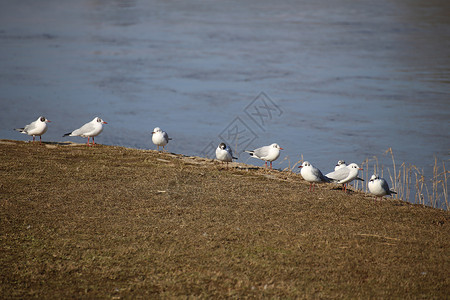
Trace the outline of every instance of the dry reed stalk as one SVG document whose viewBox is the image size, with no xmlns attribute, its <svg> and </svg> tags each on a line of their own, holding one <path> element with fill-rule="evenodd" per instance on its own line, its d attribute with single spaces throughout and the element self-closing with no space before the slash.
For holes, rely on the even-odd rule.
<svg viewBox="0 0 450 300">
<path fill-rule="evenodd" d="M 292 167 L 291 171 L 293 172 L 297 167 L 298 166 L 302 164 L 303 160 L 303 155 L 300 156 L 302 157 L 298 160 L 297 161 Z"/>
<path fill-rule="evenodd" d="M 432 201 L 430 201 L 431 198 L 430 197 L 429 188 L 428 190 L 428 185 L 426 184 L 424 184 L 427 195 L 427 198 L 430 204 L 430 206 L 434 207 L 432 205 Z M 423 181 L 425 181 L 425 177 L 423 176 L 422 175 Z M 424 201 L 424 205 L 426 205 L 425 202 L 425 198 Z M 422 171 L 423 173 L 423 170 Z"/>
<path fill-rule="evenodd" d="M 432 188 L 432 198 L 431 200 L 433 204 L 433 208 L 436 205 L 438 196 L 438 188 L 437 190 L 438 184 L 438 174 L 439 168 L 437 164 L 437 158 L 435 155 L 435 162 L 433 168 Z"/>
<path fill-rule="evenodd" d="M 447 177 L 447 172 L 448 172 L 445 167 L 445 163 L 443 162 L 442 161 L 443 167 L 443 179 L 442 184 L 443 188 L 444 198 L 447 210 L 450 210 L 449 204 L 448 201 L 448 194 Z"/>
<path fill-rule="evenodd" d="M 407 188 L 406 193 L 406 199 L 409 199 L 410 195 L 411 183 L 411 173 L 412 175 L 411 165 L 409 165 L 407 169 L 405 171 L 405 183 Z"/>
</svg>

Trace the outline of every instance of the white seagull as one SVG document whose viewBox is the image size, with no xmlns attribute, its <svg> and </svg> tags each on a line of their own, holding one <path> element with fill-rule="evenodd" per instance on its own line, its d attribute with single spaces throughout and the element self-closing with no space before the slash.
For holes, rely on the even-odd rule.
<svg viewBox="0 0 450 300">
<path fill-rule="evenodd" d="M 163 152 L 165 149 L 165 145 L 167 145 L 169 141 L 170 140 L 171 140 L 166 132 L 162 131 L 161 128 L 157 127 L 153 129 L 152 136 L 152 141 L 156 146 L 157 144 L 157 149 L 159 152 L 159 147 L 162 146 L 163 148 Z"/>
<path fill-rule="evenodd" d="M 311 192 L 311 187 L 313 191 L 314 189 L 314 183 L 317 183 L 330 182 L 331 180 L 322 174 L 322 172 L 317 168 L 312 165 L 307 161 L 304 161 L 302 165 L 298 167 L 301 168 L 301 175 L 303 179 L 309 182 L 310 182 L 310 189 L 309 189 Z"/>
<path fill-rule="evenodd" d="M 358 171 L 363 169 L 359 167 L 356 163 L 351 163 L 351 164 L 345 167 L 339 169 L 333 172 L 326 174 L 325 176 L 331 179 L 334 183 L 344 184 L 344 190 L 345 192 L 347 188 L 345 184 L 350 182 L 358 178 Z"/>
<path fill-rule="evenodd" d="M 65 133 L 63 137 L 68 136 L 80 136 L 84 138 L 86 137 L 88 138 L 87 142 L 87 146 L 90 146 L 89 141 L 90 137 L 92 137 L 92 145 L 95 145 L 94 137 L 100 134 L 103 130 L 103 124 L 107 124 L 107 122 L 103 121 L 100 117 L 96 117 L 90 122 L 85 124 L 80 128 L 73 131 L 69 133 Z"/>
<path fill-rule="evenodd" d="M 377 174 L 373 174 L 370 179 L 368 184 L 369 192 L 376 196 L 375 199 L 379 196 L 380 196 L 380 200 L 381 200 L 383 196 L 387 195 L 398 194 L 394 191 L 391 191 L 388 184 L 384 178 L 380 178 Z"/>
<path fill-rule="evenodd" d="M 339 160 L 336 165 L 334 169 L 335 171 L 339 169 L 347 166 L 344 160 Z"/>
<path fill-rule="evenodd" d="M 217 159 L 223 162 L 226 162 L 228 168 L 228 164 L 230 161 L 231 163 L 233 159 L 237 159 L 238 158 L 234 157 L 233 156 L 232 150 L 228 147 L 227 147 L 225 143 L 220 143 L 216 149 L 216 153 L 215 151 L 216 157 Z"/>
<path fill-rule="evenodd" d="M 343 168 L 347 166 L 344 160 L 339 160 L 336 165 L 334 169 L 336 172 L 339 169 Z M 362 178 L 356 177 L 355 180 L 365 181 Z M 345 184 L 345 188 L 347 185 L 348 184 Z"/>
<path fill-rule="evenodd" d="M 250 151 L 249 150 L 245 150 L 245 152 L 249 153 L 251 156 L 261 160 L 264 160 L 266 168 L 267 168 L 267 161 L 271 162 L 270 163 L 270 169 L 272 169 L 272 162 L 277 159 L 280 155 L 280 150 L 284 150 L 278 144 L 274 143 L 268 146 L 264 146 L 260 148 Z"/>
<path fill-rule="evenodd" d="M 40 143 L 42 143 L 41 141 L 41 137 L 47 130 L 47 123 L 51 121 L 42 116 L 40 116 L 37 120 L 27 125 L 23 128 L 19 128 L 15 129 L 15 130 L 33 137 L 33 144 L 35 141 L 35 136 L 39 136 L 40 138 Z"/>
</svg>

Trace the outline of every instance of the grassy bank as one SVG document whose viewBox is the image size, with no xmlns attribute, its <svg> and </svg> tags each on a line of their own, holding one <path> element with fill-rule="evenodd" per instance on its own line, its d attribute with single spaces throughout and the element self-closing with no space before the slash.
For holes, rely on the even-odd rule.
<svg viewBox="0 0 450 300">
<path fill-rule="evenodd" d="M 201 297 L 228 297 L 337 298 L 446 298 L 450 293 L 450 212 L 392 200 L 376 201 L 361 193 L 345 194 L 331 185 L 322 185 L 313 192 L 308 192 L 308 185 L 296 174 L 265 170 L 237 164 L 227 170 L 215 161 L 178 155 L 99 145 L 93 149 L 82 145 L 33 144 L 13 141 L 0 141 L 0 266 L 0 298 L 24 297 L 55 298 L 81 297 L 100 298 L 167 297 L 191 295 Z"/>
</svg>

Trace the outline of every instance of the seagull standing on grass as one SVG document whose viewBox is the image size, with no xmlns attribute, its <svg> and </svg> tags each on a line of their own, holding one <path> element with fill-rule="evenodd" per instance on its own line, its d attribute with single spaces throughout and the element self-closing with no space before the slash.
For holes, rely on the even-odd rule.
<svg viewBox="0 0 450 300">
<path fill-rule="evenodd" d="M 152 136 L 152 141 L 156 146 L 157 144 L 157 151 L 159 151 L 159 147 L 162 146 L 163 148 L 163 152 L 165 149 L 165 147 L 171 139 L 166 132 L 162 131 L 161 128 L 157 127 L 153 129 Z"/>
<path fill-rule="evenodd" d="M 344 184 L 344 191 L 348 190 L 347 189 L 346 183 L 348 183 L 358 178 L 358 174 L 359 170 L 364 170 L 355 163 L 351 163 L 351 164 L 345 167 L 339 169 L 333 172 L 326 174 L 325 176 L 332 180 L 333 182 L 341 184 Z M 359 179 L 362 180 L 363 182 L 363 179 Z"/>
<path fill-rule="evenodd" d="M 368 184 L 369 192 L 376 196 L 375 199 L 379 196 L 381 201 L 383 196 L 387 195 L 398 194 L 394 191 L 391 191 L 388 184 L 384 178 L 380 178 L 377 174 L 373 174 L 370 179 Z"/>
<path fill-rule="evenodd" d="M 336 165 L 334 170 L 337 171 L 339 169 L 343 168 L 347 166 L 344 160 L 339 160 Z M 365 181 L 362 178 L 356 177 L 355 180 Z M 347 186 L 347 182 L 345 185 L 345 189 Z"/>
<path fill-rule="evenodd" d="M 216 149 L 216 158 L 221 161 L 226 163 L 228 169 L 228 164 L 230 161 L 231 163 L 233 159 L 238 159 L 234 157 L 233 156 L 232 150 L 228 147 L 227 147 L 225 143 L 220 143 Z"/>
<path fill-rule="evenodd" d="M 312 165 L 307 161 L 304 161 L 302 165 L 298 167 L 301 168 L 301 175 L 303 179 L 309 182 L 310 182 L 310 186 L 309 190 L 311 191 L 311 187 L 313 192 L 314 188 L 314 183 L 319 183 L 330 182 L 331 180 L 322 174 L 322 172 L 317 168 Z"/>
<path fill-rule="evenodd" d="M 23 128 L 19 128 L 15 129 L 15 130 L 33 137 L 33 144 L 35 141 L 35 136 L 39 136 L 40 138 L 40 143 L 42 143 L 41 141 L 41 137 L 47 130 L 47 123 L 51 121 L 42 116 L 40 116 L 37 120 L 27 125 Z"/>
<path fill-rule="evenodd" d="M 251 151 L 247 150 L 244 151 L 248 153 L 252 156 L 263 161 L 264 159 L 266 168 L 267 168 L 267 161 L 271 162 L 270 163 L 270 169 L 272 169 L 272 162 L 277 159 L 280 155 L 280 150 L 284 150 L 278 144 L 274 143 L 268 146 L 264 146 Z"/>
<path fill-rule="evenodd" d="M 62 137 L 69 136 L 80 136 L 84 138 L 86 137 L 88 138 L 87 142 L 87 146 L 90 146 L 89 141 L 90 137 L 92 137 L 92 146 L 96 145 L 95 144 L 94 137 L 100 134 L 103 130 L 103 124 L 107 124 L 107 122 L 103 121 L 100 117 L 96 117 L 90 122 L 85 124 L 81 127 L 69 133 L 67 133 Z"/>
</svg>

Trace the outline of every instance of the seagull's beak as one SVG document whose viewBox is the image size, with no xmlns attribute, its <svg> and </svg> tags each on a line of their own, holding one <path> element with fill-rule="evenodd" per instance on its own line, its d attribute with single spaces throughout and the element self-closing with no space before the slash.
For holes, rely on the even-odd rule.
<svg viewBox="0 0 450 300">
<path fill-rule="evenodd" d="M 284 149 L 280 147 L 280 150 L 284 150 Z"/>
<path fill-rule="evenodd" d="M 102 124 L 109 124 L 105 121 L 103 121 Z"/>
<path fill-rule="evenodd" d="M 51 121 L 47 119 L 47 122 L 51 122 Z"/>
<path fill-rule="evenodd" d="M 363 168 L 359 168 L 359 170 L 365 170 Z"/>
<path fill-rule="evenodd" d="M 152 132 L 152 134 L 155 134 L 155 132 Z"/>
<path fill-rule="evenodd" d="M 301 165 L 297 168 L 302 168 L 304 166 Z"/>
</svg>

